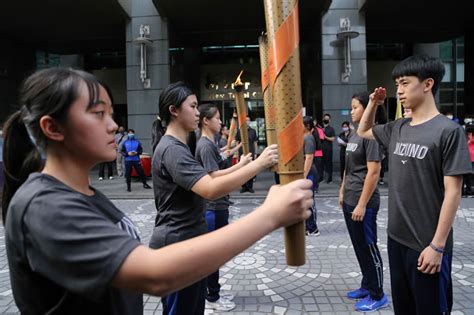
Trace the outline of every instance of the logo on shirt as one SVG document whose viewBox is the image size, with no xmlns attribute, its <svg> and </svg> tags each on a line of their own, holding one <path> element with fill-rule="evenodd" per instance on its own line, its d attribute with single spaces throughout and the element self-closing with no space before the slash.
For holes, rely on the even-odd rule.
<svg viewBox="0 0 474 315">
<path fill-rule="evenodd" d="M 347 143 L 346 151 L 355 152 L 358 146 L 358 144 L 357 143 L 353 143 L 349 142 L 350 143 Z"/>
<path fill-rule="evenodd" d="M 397 142 L 396 145 L 395 150 L 393 153 L 396 155 L 404 157 L 408 157 L 420 159 L 424 159 L 428 152 L 428 147 L 417 144 L 409 143 L 401 143 Z M 402 159 L 402 163 L 405 164 L 403 161 Z"/>
<path fill-rule="evenodd" d="M 407 164 L 405 163 L 409 160 L 401 160 L 402 164 Z"/>
</svg>

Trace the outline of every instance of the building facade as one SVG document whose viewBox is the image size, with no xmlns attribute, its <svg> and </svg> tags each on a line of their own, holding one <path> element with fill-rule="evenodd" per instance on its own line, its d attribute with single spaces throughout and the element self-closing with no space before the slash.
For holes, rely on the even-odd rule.
<svg viewBox="0 0 474 315">
<path fill-rule="evenodd" d="M 0 123 L 20 105 L 17 101 L 17 88 L 26 75 L 39 68 L 61 66 L 82 68 L 95 74 L 110 86 L 113 92 L 118 123 L 134 129 L 144 145 L 146 151 L 150 153 L 151 126 L 158 112 L 158 98 L 163 88 L 171 82 L 183 80 L 197 93 L 200 102 L 213 102 L 220 108 L 224 122 L 229 123 L 234 107 L 232 84 L 240 70 L 244 70 L 245 95 L 249 106 L 249 114 L 258 133 L 261 144 L 265 143 L 263 102 L 261 93 L 258 37 L 265 29 L 263 1 L 243 0 L 237 3 L 217 0 L 202 1 L 184 0 L 87 0 L 65 3 L 60 0 L 53 0 L 42 6 L 33 0 L 2 1 L 0 11 Z M 401 60 L 415 53 L 427 53 L 441 58 L 446 66 L 447 72 L 437 97 L 440 110 L 461 118 L 474 112 L 474 76 L 473 50 L 474 44 L 474 26 L 470 19 L 469 1 L 384 0 L 299 0 L 300 18 L 300 50 L 303 105 L 307 114 L 321 119 L 322 113 L 331 113 L 333 127 L 338 131 L 343 121 L 350 120 L 350 101 L 353 94 L 362 90 L 371 90 L 377 86 L 386 86 L 388 90 L 388 116 L 393 119 L 395 111 L 395 87 L 390 76 L 393 66 Z"/>
</svg>

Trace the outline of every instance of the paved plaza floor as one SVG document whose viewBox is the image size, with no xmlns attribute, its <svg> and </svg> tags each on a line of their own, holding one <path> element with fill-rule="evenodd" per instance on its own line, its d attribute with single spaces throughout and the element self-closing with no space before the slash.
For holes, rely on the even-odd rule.
<svg viewBox="0 0 474 315">
<path fill-rule="evenodd" d="M 337 198 L 316 198 L 318 210 L 318 222 L 321 232 L 320 236 L 306 238 L 307 264 L 297 268 L 287 266 L 285 262 L 282 230 L 275 231 L 229 262 L 221 270 L 222 289 L 234 293 L 236 308 L 228 314 L 357 314 L 353 308 L 354 303 L 345 297 L 346 292 L 359 286 L 361 276 L 341 212 L 337 207 Z M 463 199 L 455 221 L 455 245 L 453 263 L 454 305 L 454 314 L 474 314 L 474 199 Z M 150 199 L 117 199 L 113 202 L 128 214 L 138 227 L 142 240 L 146 245 L 152 231 L 155 214 L 154 200 Z M 19 312 L 14 303 L 10 287 L 8 269 L 4 244 L 0 241 L 0 314 L 15 314 Z M 382 197 L 382 204 L 378 219 L 379 245 L 383 256 L 385 273 L 384 288 L 391 301 L 386 245 L 387 197 Z M 234 199 L 234 204 L 231 208 L 231 222 L 249 212 L 260 204 L 263 199 L 247 197 Z M 161 314 L 160 298 L 145 296 L 144 314 Z M 374 314 L 394 314 L 391 306 Z M 206 314 L 218 314 L 211 310 L 206 310 Z M 0 230 L 0 238 L 3 239 L 3 226 Z"/>
</svg>

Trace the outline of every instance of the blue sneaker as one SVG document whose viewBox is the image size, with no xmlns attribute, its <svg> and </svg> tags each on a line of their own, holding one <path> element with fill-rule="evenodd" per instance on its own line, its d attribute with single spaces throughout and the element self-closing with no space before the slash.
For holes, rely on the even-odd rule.
<svg viewBox="0 0 474 315">
<path fill-rule="evenodd" d="M 362 300 L 361 300 L 355 304 L 355 310 L 361 312 L 373 312 L 386 307 L 388 306 L 388 300 L 386 295 L 384 294 L 382 298 L 379 300 L 374 300 L 370 298 L 370 296 L 367 297 Z"/>
<path fill-rule="evenodd" d="M 366 297 L 369 295 L 369 291 L 363 288 L 360 288 L 355 290 L 347 292 L 347 297 L 350 299 L 356 299 L 356 300 L 365 298 Z"/>
</svg>

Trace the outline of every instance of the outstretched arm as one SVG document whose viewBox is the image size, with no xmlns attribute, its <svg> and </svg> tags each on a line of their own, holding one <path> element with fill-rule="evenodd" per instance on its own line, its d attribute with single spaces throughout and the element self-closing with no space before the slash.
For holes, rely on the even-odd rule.
<svg viewBox="0 0 474 315">
<path fill-rule="evenodd" d="M 260 172 L 278 162 L 278 156 L 277 145 L 271 145 L 264 150 L 260 156 L 256 160 L 233 172 L 222 176 L 213 177 L 209 175 L 207 175 L 198 180 L 191 189 L 194 192 L 204 198 L 210 200 L 214 200 L 227 194 L 236 189 L 252 178 Z M 241 158 L 249 158 L 248 155 Z"/>
<path fill-rule="evenodd" d="M 157 250 L 153 250 L 145 246 L 138 247 L 132 251 L 123 263 L 113 280 L 113 286 L 154 295 L 161 296 L 187 286 L 203 278 L 213 272 L 230 259 L 250 246 L 262 237 L 278 227 L 290 225 L 308 218 L 310 214 L 308 210 L 312 205 L 311 181 L 305 180 L 299 180 L 283 186 L 273 186 L 270 191 L 263 205 L 243 218 L 216 231 L 188 240 L 171 245 Z"/>
<path fill-rule="evenodd" d="M 381 87 L 376 88 L 369 98 L 369 102 L 365 109 L 362 117 L 357 131 L 358 135 L 364 138 L 369 139 L 374 139 L 372 131 L 372 127 L 374 126 L 377 107 L 383 103 L 386 96 L 386 89 Z"/>
</svg>

